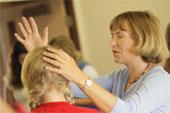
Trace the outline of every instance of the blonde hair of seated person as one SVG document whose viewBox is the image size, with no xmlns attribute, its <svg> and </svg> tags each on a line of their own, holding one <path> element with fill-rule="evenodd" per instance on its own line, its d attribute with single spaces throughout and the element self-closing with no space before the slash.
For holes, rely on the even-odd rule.
<svg viewBox="0 0 170 113">
<path fill-rule="evenodd" d="M 71 103 L 73 103 L 74 102 L 72 94 L 70 90 L 70 82 L 64 78 L 62 76 L 52 72 L 47 71 L 45 68 L 45 66 L 50 65 L 43 61 L 43 51 L 45 51 L 47 47 L 40 47 L 42 48 L 38 48 L 28 53 L 28 54 L 24 60 L 23 66 L 22 69 L 22 74 L 21 78 L 24 86 L 28 92 L 28 97 L 31 109 L 34 108 L 39 105 L 41 100 L 45 94 L 49 92 L 51 90 L 55 90 L 63 94 L 65 98 L 65 100 Z"/>
</svg>

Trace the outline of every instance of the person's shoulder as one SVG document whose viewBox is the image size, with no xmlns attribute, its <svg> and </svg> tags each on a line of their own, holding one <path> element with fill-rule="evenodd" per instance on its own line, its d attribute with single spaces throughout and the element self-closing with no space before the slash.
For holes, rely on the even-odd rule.
<svg viewBox="0 0 170 113">
<path fill-rule="evenodd" d="M 149 79 L 158 79 L 162 78 L 163 79 L 170 80 L 170 75 L 167 71 L 166 72 L 162 66 L 156 66 L 147 73 L 146 74 L 146 78 Z"/>
<path fill-rule="evenodd" d="M 157 66 L 155 67 L 143 76 L 141 80 L 139 81 L 141 81 L 140 85 L 141 87 L 146 89 L 147 93 L 152 97 L 152 96 L 157 98 L 157 100 L 159 96 L 159 100 L 161 98 L 166 99 L 170 99 L 170 92 L 169 88 L 170 84 L 170 75 L 164 70 L 162 66 Z M 160 100 L 160 102 L 163 101 L 165 100 Z"/>
<path fill-rule="evenodd" d="M 142 77 L 143 81 L 143 84 L 151 86 L 158 85 L 156 86 L 162 87 L 160 86 L 164 87 L 168 86 L 169 88 L 170 84 L 170 77 L 169 73 L 164 70 L 162 66 L 156 66 L 152 69 Z"/>
</svg>

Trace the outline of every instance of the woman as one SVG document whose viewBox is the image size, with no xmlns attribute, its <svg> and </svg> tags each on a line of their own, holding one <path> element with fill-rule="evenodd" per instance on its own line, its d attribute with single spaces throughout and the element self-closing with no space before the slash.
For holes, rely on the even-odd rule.
<svg viewBox="0 0 170 113">
<path fill-rule="evenodd" d="M 161 62 L 168 56 L 168 51 L 165 39 L 160 36 L 160 32 L 158 23 L 158 19 L 153 15 L 146 11 L 129 11 L 120 14 L 113 19 L 110 25 L 110 29 L 112 36 L 110 44 L 111 50 L 112 50 L 115 62 L 123 64 L 127 67 L 125 68 L 109 74 L 108 75 L 94 80 L 90 80 L 77 66 L 74 60 L 62 50 L 57 50 L 49 48 L 43 53 L 45 57 L 43 59 L 47 62 L 53 65 L 53 67 L 47 65 L 46 69 L 56 73 L 60 74 L 70 81 L 74 82 L 93 102 L 100 110 L 104 112 L 117 113 L 170 113 L 170 92 L 169 88 L 170 84 L 170 77 L 168 73 L 158 64 Z M 21 37 L 16 37 L 24 42 L 27 43 L 26 39 L 21 39 Z M 78 90 L 76 93 L 81 91 Z"/>
<path fill-rule="evenodd" d="M 24 61 L 22 69 L 22 76 L 21 76 L 24 87 L 27 90 L 30 103 L 31 104 L 29 104 L 32 110 L 31 113 L 99 113 L 97 110 L 80 107 L 79 107 L 72 105 L 74 102 L 72 94 L 70 88 L 70 82 L 60 75 L 56 73 L 50 72 L 48 70 L 44 70 L 44 66 L 48 65 L 50 65 L 43 61 L 42 56 L 43 58 L 43 51 L 47 50 L 46 49 L 46 47 L 43 47 L 35 49 L 33 51 L 29 52 Z"/>
</svg>

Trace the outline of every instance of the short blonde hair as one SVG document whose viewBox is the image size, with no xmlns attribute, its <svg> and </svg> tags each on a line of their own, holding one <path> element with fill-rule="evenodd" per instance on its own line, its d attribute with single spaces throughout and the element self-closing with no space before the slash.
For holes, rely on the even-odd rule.
<svg viewBox="0 0 170 113">
<path fill-rule="evenodd" d="M 147 11 L 127 11 L 115 17 L 111 22 L 110 26 L 110 30 L 111 30 L 115 27 L 119 27 L 122 31 L 124 29 L 122 28 L 125 22 L 127 22 L 128 26 L 130 29 L 132 33 L 132 36 L 135 42 L 135 47 L 133 52 L 138 55 L 140 55 L 143 59 L 144 61 L 154 63 L 159 63 L 165 60 L 168 56 L 168 50 L 165 38 L 161 37 L 160 32 L 159 24 L 159 20 L 154 15 Z"/>
<path fill-rule="evenodd" d="M 24 87 L 25 88 L 27 89 L 30 102 L 30 107 L 32 108 L 36 107 L 39 103 L 44 94 L 48 93 L 49 90 L 53 90 L 54 89 L 63 94 L 68 102 L 73 103 L 73 98 L 72 94 L 70 90 L 70 82 L 64 78 L 62 76 L 52 72 L 50 72 L 44 68 L 46 66 L 51 65 L 43 61 L 43 51 L 45 51 L 47 47 L 40 47 L 42 48 L 38 48 L 28 53 L 28 54 L 24 60 L 24 61 L 21 73 L 22 74 L 21 77 Z"/>
</svg>

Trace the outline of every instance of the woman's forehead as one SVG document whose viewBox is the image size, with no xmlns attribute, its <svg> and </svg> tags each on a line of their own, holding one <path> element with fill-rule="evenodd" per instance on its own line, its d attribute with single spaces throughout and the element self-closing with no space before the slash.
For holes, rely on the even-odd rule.
<svg viewBox="0 0 170 113">
<path fill-rule="evenodd" d="M 111 27 L 111 31 L 121 30 L 124 31 L 130 30 L 130 29 L 129 25 L 127 21 L 123 21 L 125 22 L 117 23 L 113 23 Z"/>
</svg>

